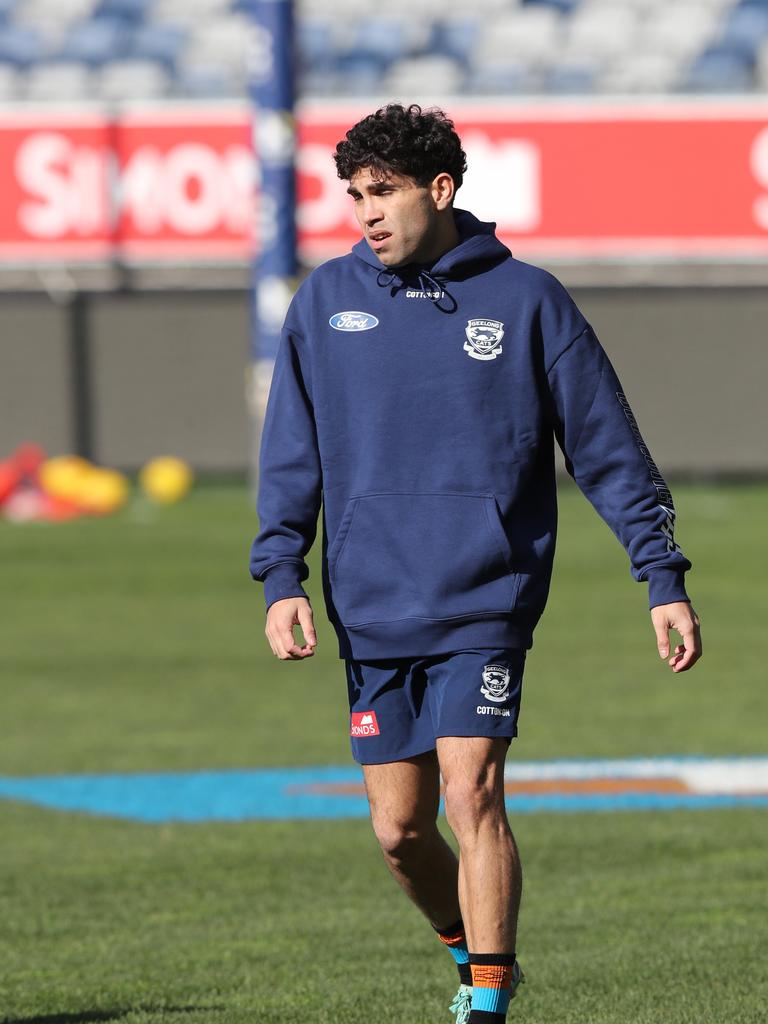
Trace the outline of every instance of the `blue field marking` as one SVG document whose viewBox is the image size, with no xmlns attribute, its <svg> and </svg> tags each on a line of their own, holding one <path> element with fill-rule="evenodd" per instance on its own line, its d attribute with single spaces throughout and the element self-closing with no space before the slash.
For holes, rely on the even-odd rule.
<svg viewBox="0 0 768 1024">
<path fill-rule="evenodd" d="M 149 822 L 188 821 L 238 821 L 258 819 L 282 820 L 295 818 L 310 819 L 367 816 L 366 797 L 316 795 L 308 788 L 320 784 L 359 784 L 362 775 L 357 768 L 320 767 L 302 769 L 209 771 L 184 773 L 56 776 L 16 779 L 0 778 L 0 796 L 60 810 L 77 811 Z"/>
<path fill-rule="evenodd" d="M 53 809 L 153 823 L 180 822 L 365 818 L 368 814 L 359 767 L 352 766 L 130 774 L 49 776 L 20 778 L 0 777 L 0 797 Z M 725 807 L 768 807 L 768 758 L 719 758 L 669 757 L 648 759 L 530 762 L 512 763 L 506 768 L 507 805 L 511 813 L 701 809 Z"/>
</svg>

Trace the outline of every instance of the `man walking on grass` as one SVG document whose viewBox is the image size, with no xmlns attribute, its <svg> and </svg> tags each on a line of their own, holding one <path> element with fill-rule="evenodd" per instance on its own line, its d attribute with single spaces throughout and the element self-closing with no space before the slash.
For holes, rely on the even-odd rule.
<svg viewBox="0 0 768 1024">
<path fill-rule="evenodd" d="M 437 932 L 458 966 L 460 988 L 451 1008 L 460 1024 L 501 1024 L 523 975 L 516 961 L 516 929 L 521 890 L 520 859 L 504 808 L 504 761 L 517 727 L 525 656 L 548 595 L 556 533 L 554 439 L 564 451 L 568 470 L 626 548 L 635 580 L 647 582 L 659 653 L 677 674 L 690 668 L 701 655 L 699 624 L 683 585 L 689 563 L 675 542 L 673 499 L 642 438 L 617 377 L 591 328 L 561 284 L 547 272 L 516 260 L 494 234 L 494 227 L 453 206 L 467 163 L 452 122 L 441 112 L 391 104 L 354 125 L 334 155 L 364 237 L 349 254 L 315 269 L 299 288 L 286 318 L 263 430 L 259 504 L 260 532 L 252 548 L 251 573 L 264 583 L 268 609 L 266 631 L 273 652 L 280 660 L 303 660 L 317 647 L 312 609 L 301 585 L 323 505 L 323 592 L 347 674 L 352 754 L 362 764 L 373 826 L 390 872 Z M 447 819 L 460 847 L 458 860 L 436 827 L 442 774 Z M 670 652 L 670 629 L 683 640 Z"/>
</svg>

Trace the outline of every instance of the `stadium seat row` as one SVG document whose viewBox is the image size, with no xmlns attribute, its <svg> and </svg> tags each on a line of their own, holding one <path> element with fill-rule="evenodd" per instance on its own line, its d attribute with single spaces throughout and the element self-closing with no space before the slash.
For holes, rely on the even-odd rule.
<svg viewBox="0 0 768 1024">
<path fill-rule="evenodd" d="M 359 0 L 302 0 L 297 5 L 297 43 L 303 95 L 374 94 L 410 95 L 572 93 L 756 92 L 768 90 L 768 0 L 474 0 L 471 7 L 460 0 L 422 0 L 419 18 L 413 18 L 412 0 L 388 0 L 384 13 L 372 13 L 361 20 Z M 112 101 L 170 96 L 230 97 L 243 95 L 246 85 L 250 38 L 249 0 L 0 0 L 0 101 L 96 98 Z"/>
</svg>

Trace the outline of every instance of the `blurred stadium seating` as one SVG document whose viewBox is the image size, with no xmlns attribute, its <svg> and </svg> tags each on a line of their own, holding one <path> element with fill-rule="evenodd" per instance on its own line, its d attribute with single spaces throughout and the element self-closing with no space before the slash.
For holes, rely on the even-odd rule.
<svg viewBox="0 0 768 1024">
<path fill-rule="evenodd" d="M 387 93 L 395 96 L 465 94 L 631 94 L 760 93 L 768 89 L 768 0 L 475 0 L 471 5 L 455 0 L 423 0 L 414 18 L 412 0 L 391 0 L 380 14 L 368 10 L 362 19 L 359 0 L 302 0 L 296 5 L 301 94 L 321 96 Z M 247 0 L 0 0 L 0 101 L 102 99 L 106 101 L 182 97 L 238 97 L 245 93 L 249 32 Z"/>
</svg>

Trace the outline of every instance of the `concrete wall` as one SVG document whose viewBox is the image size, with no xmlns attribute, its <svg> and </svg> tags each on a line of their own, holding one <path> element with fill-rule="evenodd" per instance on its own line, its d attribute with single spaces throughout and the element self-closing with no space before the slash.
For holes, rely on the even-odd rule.
<svg viewBox="0 0 768 1024">
<path fill-rule="evenodd" d="M 768 473 L 768 405 L 761 394 L 768 376 L 768 290 L 755 288 L 577 288 L 572 292 L 611 356 L 654 456 L 665 473 Z M 248 337 L 248 296 L 244 293 L 199 293 L 104 295 L 93 298 L 89 314 L 93 343 L 95 457 L 105 463 L 133 469 L 155 454 L 171 453 L 184 457 L 201 470 L 240 471 L 247 465 L 249 442 L 244 398 Z M 68 308 L 39 295 L 15 296 L 0 296 L 0 459 L 21 440 L 37 440 L 53 454 L 72 450 L 74 436 L 68 361 Z"/>
<path fill-rule="evenodd" d="M 248 300 L 246 294 L 96 295 L 91 301 L 87 315 L 92 343 L 92 381 L 95 459 L 106 464 L 133 469 L 157 454 L 180 455 L 201 470 L 243 470 L 247 463 L 249 444 L 244 395 L 248 345 Z M 53 455 L 74 449 L 74 429 L 68 356 L 68 307 L 55 305 L 43 297 L 5 297 L 0 298 L 0 458 L 22 440 L 37 440 Z"/>
<path fill-rule="evenodd" d="M 22 440 L 36 440 L 50 451 L 58 453 L 67 448 L 73 429 L 68 391 L 69 387 L 67 352 L 66 321 L 59 308 L 45 299 L 1 296 L 0 301 L 0 460 Z"/>
<path fill-rule="evenodd" d="M 597 332 L 616 367 L 645 438 L 662 470 L 669 473 L 690 472 L 698 473 L 725 472 L 768 473 L 768 410 L 764 397 L 765 383 L 768 378 L 768 289 L 632 289 L 573 290 L 574 297 Z"/>
</svg>

